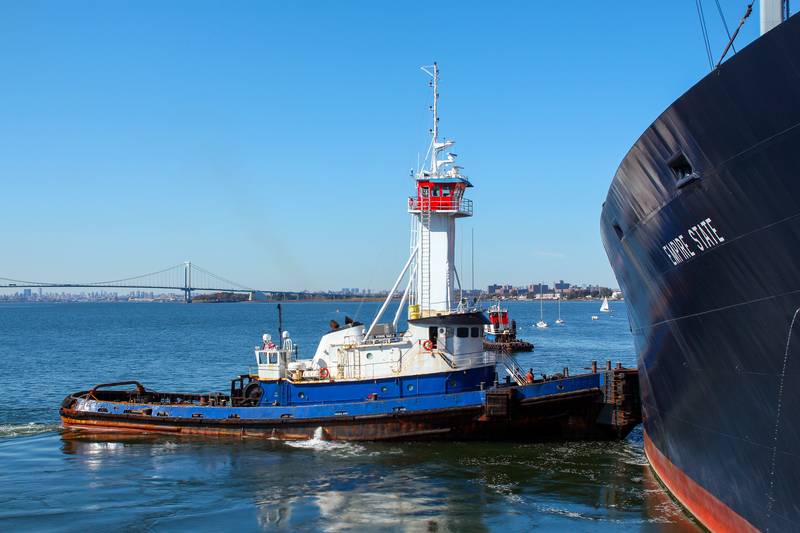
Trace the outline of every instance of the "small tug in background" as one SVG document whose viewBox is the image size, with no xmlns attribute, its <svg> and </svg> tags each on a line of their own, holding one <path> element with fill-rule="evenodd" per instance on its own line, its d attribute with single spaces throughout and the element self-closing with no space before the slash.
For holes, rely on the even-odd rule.
<svg viewBox="0 0 800 533">
<path fill-rule="evenodd" d="M 515 319 L 509 322 L 509 317 L 508 310 L 501 307 L 499 303 L 490 307 L 487 312 L 489 320 L 489 324 L 484 325 L 484 340 L 483 345 L 485 350 L 509 353 L 518 352 L 529 352 L 534 350 L 534 346 L 532 343 L 516 338 L 517 328 Z"/>
</svg>

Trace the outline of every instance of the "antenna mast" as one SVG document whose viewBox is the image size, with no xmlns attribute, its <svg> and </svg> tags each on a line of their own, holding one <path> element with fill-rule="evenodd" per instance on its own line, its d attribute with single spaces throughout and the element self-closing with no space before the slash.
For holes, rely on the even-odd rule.
<svg viewBox="0 0 800 533">
<path fill-rule="evenodd" d="M 436 154 L 435 148 L 438 142 L 438 96 L 439 98 L 438 89 L 438 66 L 435 61 L 433 64 L 433 79 L 432 83 L 433 91 L 433 106 L 432 104 L 433 118 L 432 140 L 434 148 L 433 155 L 431 159 L 431 172 L 436 173 L 437 169 L 435 153 Z"/>
<path fill-rule="evenodd" d="M 438 146 L 438 99 L 439 95 L 438 90 L 438 76 L 439 74 L 438 65 L 435 61 L 432 66 L 428 67 L 420 67 L 423 71 L 433 78 L 428 85 L 433 88 L 433 103 L 430 107 L 433 115 L 433 126 L 430 131 L 432 137 L 431 152 L 431 163 L 430 172 L 434 177 L 438 172 L 437 155 L 442 146 Z M 427 69 L 432 68 L 432 71 Z"/>
</svg>

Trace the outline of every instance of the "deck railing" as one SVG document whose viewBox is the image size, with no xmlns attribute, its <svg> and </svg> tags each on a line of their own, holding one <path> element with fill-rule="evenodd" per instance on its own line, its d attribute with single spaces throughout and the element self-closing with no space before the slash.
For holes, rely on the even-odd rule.
<svg viewBox="0 0 800 533">
<path fill-rule="evenodd" d="M 449 197 L 433 197 L 425 198 L 409 197 L 408 202 L 408 210 L 411 212 L 418 212 L 424 210 L 435 212 L 449 212 L 469 215 L 473 215 L 473 205 L 472 200 L 464 198 L 457 199 L 456 197 L 451 196 Z"/>
</svg>

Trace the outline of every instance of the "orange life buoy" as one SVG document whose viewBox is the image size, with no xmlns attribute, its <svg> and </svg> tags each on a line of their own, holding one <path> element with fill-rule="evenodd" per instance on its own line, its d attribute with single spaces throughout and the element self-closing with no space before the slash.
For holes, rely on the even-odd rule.
<svg viewBox="0 0 800 533">
<path fill-rule="evenodd" d="M 330 374 L 328 369 L 325 367 L 321 368 L 320 367 L 319 373 L 320 379 L 324 380 L 329 378 Z"/>
<path fill-rule="evenodd" d="M 433 344 L 431 340 L 425 340 L 422 345 L 425 350 L 430 351 L 433 349 Z"/>
</svg>

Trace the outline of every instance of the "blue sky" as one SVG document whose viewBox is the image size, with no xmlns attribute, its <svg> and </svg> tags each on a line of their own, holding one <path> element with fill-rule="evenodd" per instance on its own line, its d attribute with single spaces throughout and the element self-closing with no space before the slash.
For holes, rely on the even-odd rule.
<svg viewBox="0 0 800 533">
<path fill-rule="evenodd" d="M 616 167 L 636 138 L 665 107 L 709 71 L 694 1 L 672 2 L 178 2 L 0 2 L 0 184 L 0 276 L 47 281 L 96 281 L 149 272 L 189 259 L 218 274 L 250 286 L 268 289 L 363 287 L 388 288 L 407 257 L 409 224 L 404 203 L 413 186 L 407 175 L 428 143 L 430 90 L 419 66 L 438 61 L 441 68 L 441 131 L 456 140 L 459 159 L 476 187 L 470 191 L 477 215 L 461 222 L 465 269 L 469 270 L 469 231 L 475 228 L 476 284 L 565 280 L 616 285 L 599 238 L 599 212 Z M 703 2 L 715 56 L 727 42 L 713 2 Z M 722 0 L 729 26 L 735 26 L 747 2 Z M 741 46 L 757 35 L 758 13 L 754 13 L 737 41 Z"/>
</svg>

